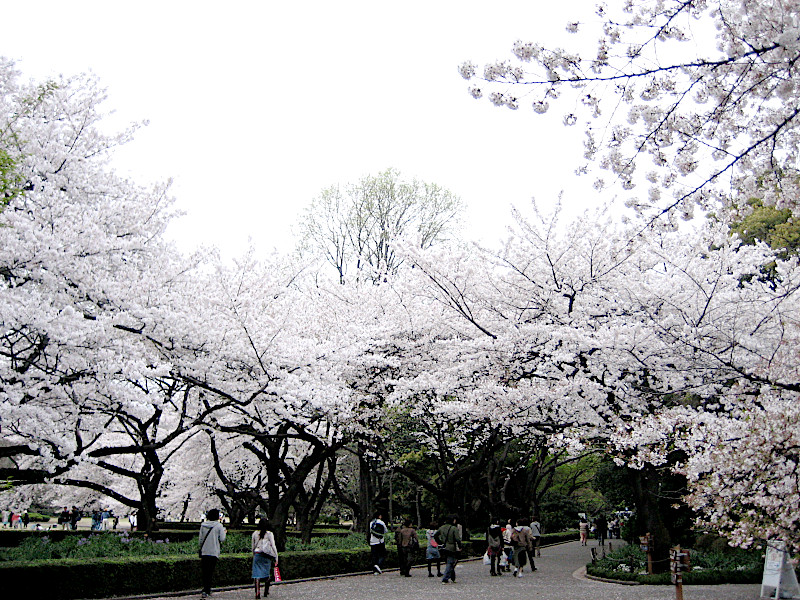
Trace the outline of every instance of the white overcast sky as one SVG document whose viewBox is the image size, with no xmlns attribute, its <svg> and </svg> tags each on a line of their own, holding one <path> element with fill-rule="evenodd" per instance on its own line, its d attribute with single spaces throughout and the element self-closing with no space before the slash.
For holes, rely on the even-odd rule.
<svg viewBox="0 0 800 600">
<path fill-rule="evenodd" d="M 173 177 L 173 194 L 186 214 L 169 232 L 187 250 L 200 243 L 218 246 L 228 255 L 241 252 L 250 237 L 261 250 L 292 248 L 291 229 L 303 207 L 323 188 L 394 167 L 405 176 L 437 183 L 460 195 L 466 201 L 465 235 L 490 243 L 502 236 L 511 205 L 524 206 L 533 197 L 546 208 L 562 189 L 569 208 L 598 202 L 587 190 L 589 183 L 571 174 L 583 151 L 579 132 L 560 127 L 558 114 L 535 116 L 525 102 L 517 112 L 472 99 L 456 69 L 463 60 L 485 61 L 509 57 L 514 40 L 572 42 L 563 27 L 568 20 L 591 20 L 594 0 L 391 1 L 329 1 L 259 2 L 26 0 L 4 3 L 0 55 L 15 59 L 25 79 L 92 71 L 108 89 L 107 107 L 121 123 L 147 119 L 151 123 L 118 153 L 117 165 L 143 183 Z"/>
</svg>

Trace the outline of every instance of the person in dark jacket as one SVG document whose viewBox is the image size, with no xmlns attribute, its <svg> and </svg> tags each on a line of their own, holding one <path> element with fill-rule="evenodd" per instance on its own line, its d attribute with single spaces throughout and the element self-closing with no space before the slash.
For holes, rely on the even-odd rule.
<svg viewBox="0 0 800 600">
<path fill-rule="evenodd" d="M 503 553 L 503 548 L 504 544 L 503 533 L 499 518 L 495 518 L 492 522 L 487 531 L 486 537 L 487 545 L 487 553 L 490 558 L 490 570 L 491 576 L 497 576 L 502 575 L 502 569 L 500 566 L 500 558 Z"/>
<path fill-rule="evenodd" d="M 413 562 L 414 554 L 419 547 L 419 542 L 416 529 L 412 527 L 411 520 L 407 518 L 403 522 L 402 527 L 396 531 L 395 537 L 398 550 L 401 576 L 411 577 L 410 570 Z"/>
<path fill-rule="evenodd" d="M 445 572 L 442 579 L 442 583 L 456 582 L 456 576 L 455 569 L 461 549 L 461 534 L 457 524 L 459 518 L 455 515 L 449 515 L 446 519 L 444 524 L 438 529 L 436 535 L 440 550 L 446 562 Z"/>
<path fill-rule="evenodd" d="M 598 545 L 605 545 L 605 541 L 607 536 L 608 524 L 607 520 L 604 514 L 601 513 L 595 520 L 596 530 L 596 534 L 598 541 Z"/>
</svg>

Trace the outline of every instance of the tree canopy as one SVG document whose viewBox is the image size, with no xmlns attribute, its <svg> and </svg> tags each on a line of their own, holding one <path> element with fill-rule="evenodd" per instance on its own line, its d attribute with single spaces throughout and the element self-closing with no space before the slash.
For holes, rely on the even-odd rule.
<svg viewBox="0 0 800 600">
<path fill-rule="evenodd" d="M 650 220 L 667 214 L 693 215 L 696 207 L 715 208 L 720 200 L 726 205 L 741 197 L 757 197 L 778 208 L 798 208 L 798 156 L 800 59 L 800 6 L 791 0 L 752 2 L 744 0 L 649 0 L 598 4 L 595 15 L 566 25 L 578 50 L 544 47 L 534 40 L 517 40 L 508 59 L 485 64 L 482 69 L 470 61 L 459 67 L 463 78 L 473 81 L 470 93 L 477 98 L 486 97 L 494 105 L 515 109 L 527 105 L 538 114 L 557 110 L 566 126 L 581 126 L 585 133 L 584 154 L 588 164 L 576 165 L 578 173 L 585 173 L 593 162 L 609 172 L 612 180 L 628 191 L 629 203 Z M 576 40 L 597 35 L 592 50 Z M 595 187 L 602 189 L 610 183 L 598 174 Z M 646 185 L 647 192 L 632 191 Z"/>
</svg>

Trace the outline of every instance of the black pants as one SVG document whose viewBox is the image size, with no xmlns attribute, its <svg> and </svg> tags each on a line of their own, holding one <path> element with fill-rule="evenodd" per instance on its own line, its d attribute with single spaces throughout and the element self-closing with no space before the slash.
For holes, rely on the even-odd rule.
<svg viewBox="0 0 800 600">
<path fill-rule="evenodd" d="M 374 544 L 370 546 L 372 560 L 372 564 L 380 568 L 382 566 L 386 553 L 385 546 L 384 542 L 379 544 Z"/>
<path fill-rule="evenodd" d="M 404 546 L 399 547 L 399 557 L 400 575 L 409 575 L 413 560 L 413 551 L 410 547 Z"/>
<path fill-rule="evenodd" d="M 212 581 L 215 568 L 219 557 L 207 555 L 203 555 L 201 558 L 201 576 L 203 588 L 203 592 L 207 594 L 211 592 Z"/>
<path fill-rule="evenodd" d="M 502 568 L 500 565 L 500 560 L 502 550 L 498 549 L 493 551 L 490 558 L 491 563 L 490 570 L 491 574 L 495 575 L 501 572 Z"/>
</svg>

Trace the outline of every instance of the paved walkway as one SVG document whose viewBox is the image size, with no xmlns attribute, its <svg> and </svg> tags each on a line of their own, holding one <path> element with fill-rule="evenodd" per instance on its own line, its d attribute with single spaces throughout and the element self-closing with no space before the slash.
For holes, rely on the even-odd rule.
<svg viewBox="0 0 800 600">
<path fill-rule="evenodd" d="M 578 599 L 601 600 L 675 600 L 675 589 L 671 586 L 632 586 L 594 581 L 585 578 L 582 571 L 590 558 L 590 548 L 581 546 L 579 541 L 542 548 L 540 558 L 536 559 L 537 572 L 533 573 L 525 572 L 523 578 L 513 578 L 509 572 L 501 577 L 490 577 L 488 568 L 480 560 L 461 562 L 457 568 L 457 584 L 442 585 L 439 578 L 428 578 L 426 568 L 413 568 L 411 578 L 400 577 L 396 571 L 385 573 L 381 576 L 361 575 L 332 579 L 280 584 L 271 587 L 270 600 L 403 600 L 410 598 L 478 600 L 497 597 L 506 600 L 574 600 Z M 721 585 L 717 586 L 684 586 L 684 600 L 759 600 L 760 585 Z M 253 589 L 217 590 L 212 596 L 213 600 L 251 600 L 254 596 Z M 157 600 L 175 600 L 173 596 L 161 596 Z M 199 598 L 198 592 L 181 598 Z"/>
</svg>

